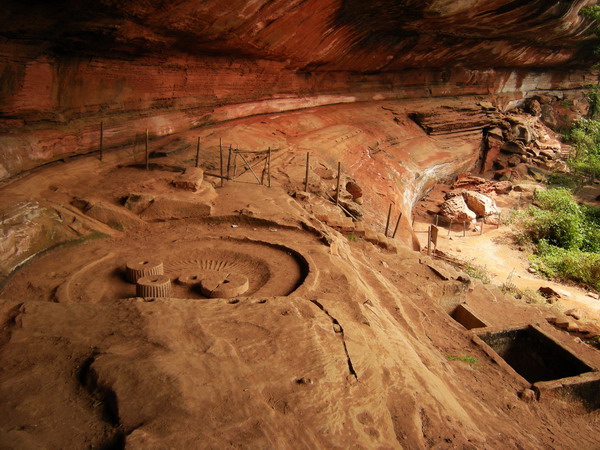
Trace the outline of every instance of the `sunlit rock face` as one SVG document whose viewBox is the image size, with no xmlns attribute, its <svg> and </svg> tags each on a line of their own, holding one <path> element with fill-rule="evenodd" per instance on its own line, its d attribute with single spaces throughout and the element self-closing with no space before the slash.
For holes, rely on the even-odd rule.
<svg viewBox="0 0 600 450">
<path fill-rule="evenodd" d="M 465 95 L 495 96 L 500 104 L 542 90 L 579 89 L 595 79 L 585 69 L 591 65 L 591 45 L 587 32 L 590 25 L 577 12 L 594 1 L 492 1 L 474 0 L 450 1 L 268 0 L 184 0 L 179 2 L 118 0 L 41 2 L 6 0 L 0 15 L 1 32 L 0 49 L 0 179 L 71 154 L 96 150 L 99 121 L 104 120 L 111 147 L 125 144 L 147 127 L 153 137 L 240 117 L 340 103 Z"/>
</svg>

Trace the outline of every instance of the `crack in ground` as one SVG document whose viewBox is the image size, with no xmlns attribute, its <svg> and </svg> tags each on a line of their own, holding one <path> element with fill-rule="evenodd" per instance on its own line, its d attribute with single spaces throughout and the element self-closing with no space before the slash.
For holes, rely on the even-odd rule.
<svg viewBox="0 0 600 450">
<path fill-rule="evenodd" d="M 23 308 L 22 310 L 23 303 L 19 303 L 13 307 L 6 313 L 6 317 L 4 323 L 0 325 L 0 350 L 10 341 L 14 329 L 19 326 L 17 319 L 20 315 L 24 313 Z"/>
<path fill-rule="evenodd" d="M 115 392 L 110 386 L 103 384 L 93 366 L 99 353 L 95 350 L 81 365 L 77 374 L 77 379 L 81 386 L 85 389 L 95 402 L 96 405 L 101 407 L 101 418 L 110 428 L 113 433 L 105 437 L 104 442 L 100 443 L 100 448 L 106 450 L 120 450 L 125 448 L 125 441 L 126 433 L 120 420 L 118 408 L 118 400 Z"/>
<path fill-rule="evenodd" d="M 321 303 L 316 300 L 310 300 L 310 302 L 317 306 L 320 309 L 331 319 L 334 326 L 334 330 L 341 335 L 344 350 L 347 360 L 348 367 L 350 374 L 354 376 L 355 379 L 359 379 L 357 373 L 353 366 L 353 364 L 346 343 L 344 331 L 341 325 L 337 319 L 331 315 L 325 307 Z"/>
</svg>

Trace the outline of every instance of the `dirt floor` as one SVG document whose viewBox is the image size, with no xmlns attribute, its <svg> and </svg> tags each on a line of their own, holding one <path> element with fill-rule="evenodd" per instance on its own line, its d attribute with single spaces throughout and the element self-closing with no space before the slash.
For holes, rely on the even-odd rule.
<svg viewBox="0 0 600 450">
<path fill-rule="evenodd" d="M 302 189 L 305 153 L 301 148 L 272 154 L 270 186 L 260 185 L 249 170 L 234 182 L 208 176 L 219 172 L 217 148 L 206 154 L 204 179 L 189 187 L 173 167 L 194 166 L 194 147 L 175 154 L 151 159 L 150 170 L 128 166 L 126 151 L 110 152 L 102 163 L 90 157 L 43 169 L 3 187 L 2 208 L 16 212 L 3 223 L 3 233 L 24 247 L 26 222 L 30 249 L 46 246 L 12 271 L 13 256 L 4 259 L 7 276 L 0 289 L 0 445 L 4 448 L 222 448 L 226 447 L 317 448 L 598 448 L 600 444 L 600 351 L 586 339 L 598 329 L 598 302 L 574 287 L 556 286 L 564 297 L 554 305 L 530 304 L 503 293 L 497 286 L 511 276 L 515 282 L 554 285 L 527 272 L 524 254 L 510 245 L 505 226 L 462 237 L 462 229 L 440 237 L 439 250 L 467 261 L 473 259 L 487 266 L 494 284 L 484 284 L 447 262 L 412 249 L 412 242 L 423 244 L 423 231 L 431 217 L 418 216 L 413 234 L 408 218 L 395 239 L 383 237 L 380 218 L 369 221 L 368 207 L 362 222 L 354 222 L 327 198 L 335 186 L 335 164 L 322 160 L 306 194 Z M 577 356 L 559 385 L 547 387 L 545 374 L 532 381 L 519 374 L 482 341 L 485 333 L 518 327 L 547 335 L 543 358 Z M 169 297 L 140 295 L 128 276 L 127 264 L 160 261 L 169 285 Z M 573 305 L 586 311 L 577 328 L 560 328 L 560 311 Z M 217 274 L 219 286 L 236 283 L 234 294 L 214 297 L 206 289 Z M 465 318 L 456 312 L 460 304 L 476 317 Z M 255 174 L 260 180 L 264 165 L 258 165 Z"/>
</svg>

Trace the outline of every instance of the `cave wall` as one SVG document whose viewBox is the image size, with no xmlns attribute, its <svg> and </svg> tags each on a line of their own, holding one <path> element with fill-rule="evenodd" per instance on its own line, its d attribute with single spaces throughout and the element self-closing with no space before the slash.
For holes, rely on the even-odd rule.
<svg viewBox="0 0 600 450">
<path fill-rule="evenodd" d="M 383 1 L 365 3 L 353 0 L 228 2 L 185 0 L 173 5 L 157 0 L 142 3 L 125 0 L 103 0 L 99 2 L 61 0 L 51 5 L 34 0 L 19 2 L 8 0 L 0 19 L 0 180 L 67 156 L 98 150 L 100 121 L 104 122 L 106 147 L 117 147 L 133 143 L 147 127 L 152 138 L 242 117 L 332 104 L 401 99 L 423 99 L 466 95 L 488 97 L 501 107 L 538 91 L 567 91 L 580 89 L 597 79 L 590 71 L 590 43 L 586 33 L 589 26 L 577 12 L 591 1 L 581 0 L 566 2 L 516 1 Z"/>
</svg>

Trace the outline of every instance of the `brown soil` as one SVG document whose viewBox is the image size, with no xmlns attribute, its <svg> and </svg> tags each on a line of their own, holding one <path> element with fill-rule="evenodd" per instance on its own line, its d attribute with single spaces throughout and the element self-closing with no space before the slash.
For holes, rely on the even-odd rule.
<svg viewBox="0 0 600 450">
<path fill-rule="evenodd" d="M 109 236 L 56 247 L 29 261 L 6 280 L 0 293 L 0 411 L 0 444 L 10 448 L 116 447 L 145 448 L 253 447 L 474 448 L 596 448 L 600 440 L 600 411 L 587 409 L 581 400 L 549 392 L 527 403 L 518 394 L 532 386 L 480 345 L 475 335 L 449 316 L 459 304 L 465 304 L 491 328 L 533 324 L 596 370 L 600 367 L 600 351 L 545 321 L 551 312 L 543 305 L 529 305 L 503 294 L 498 288 L 473 280 L 443 261 L 431 259 L 401 244 L 412 239 L 406 230 L 394 241 L 344 236 L 317 218 L 312 209 L 315 198 L 290 197 L 302 183 L 304 153 L 290 150 L 273 159 L 272 188 L 257 185 L 251 173 L 222 187 L 208 188 L 197 194 L 175 190 L 170 183 L 176 172 L 116 167 L 126 156 L 114 152 L 101 168 L 92 158 L 46 169 L 5 187 L 15 203 L 24 197 L 52 203 L 64 214 L 58 228 L 81 223 L 81 230 L 100 230 Z M 128 221 L 126 226 L 101 223 L 71 206 L 72 199 L 95 197 L 123 211 L 121 197 L 142 191 L 196 200 L 212 208 L 208 217 L 204 208 L 173 212 L 171 219 Z M 500 243 L 504 228 L 478 236 L 443 238 L 440 249 L 466 257 L 481 254 L 500 282 L 515 268 L 521 276 L 522 254 Z M 138 298 L 124 274 L 127 261 L 140 258 L 160 258 L 173 285 L 173 298 Z M 224 271 L 248 277 L 249 289 L 242 297 L 207 300 L 196 287 L 179 283 L 177 278 L 196 270 L 202 273 Z M 193 158 L 189 153 L 161 160 L 163 164 L 178 165 Z M 422 240 L 424 226 L 417 222 L 417 236 Z"/>
</svg>

